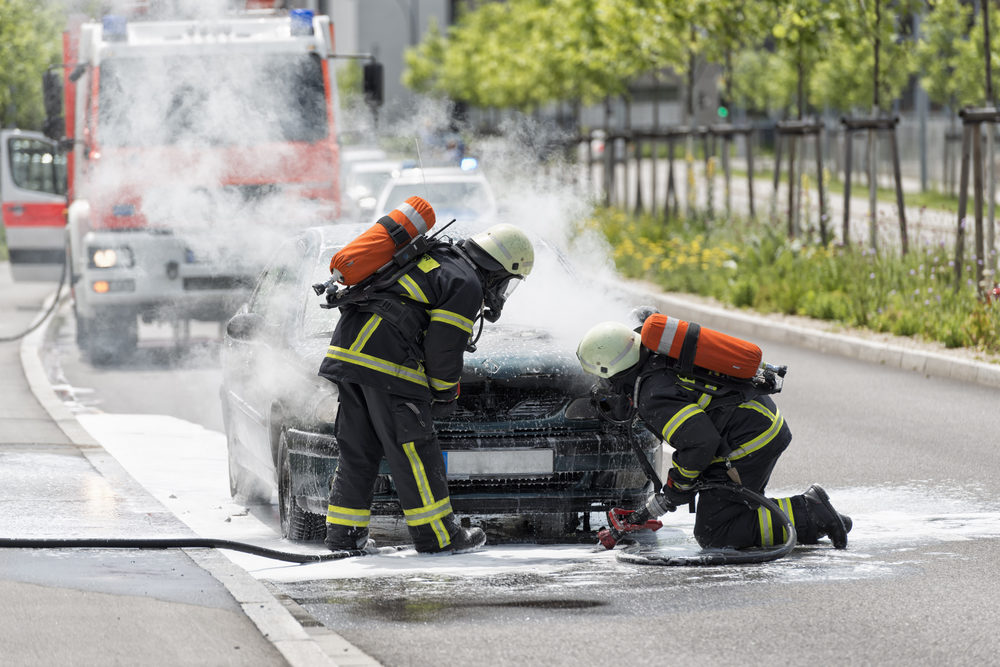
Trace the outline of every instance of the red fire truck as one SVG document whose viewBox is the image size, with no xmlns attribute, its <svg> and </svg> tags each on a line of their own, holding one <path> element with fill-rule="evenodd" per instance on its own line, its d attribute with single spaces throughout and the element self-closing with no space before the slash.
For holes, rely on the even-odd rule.
<svg viewBox="0 0 1000 667">
<path fill-rule="evenodd" d="M 340 213 L 339 160 L 333 33 L 329 19 L 304 9 L 285 12 L 254 12 L 193 19 L 105 16 L 101 22 L 83 22 L 63 35 L 64 64 L 45 76 L 46 132 L 66 153 L 65 232 L 57 245 L 46 248 L 37 230 L 30 240 L 36 245 L 26 254 L 28 235 L 18 231 L 19 221 L 5 215 L 14 273 L 23 272 L 25 260 L 37 259 L 53 265 L 53 252 L 65 253 L 68 280 L 73 293 L 78 342 L 92 362 L 103 363 L 128 355 L 138 343 L 138 322 L 164 321 L 184 332 L 190 320 L 223 321 L 235 310 L 279 239 L 301 227 L 335 220 Z M 44 152 L 40 138 L 34 135 L 16 145 L 19 152 Z M 382 83 L 366 72 L 366 85 Z M 381 98 L 373 87 L 365 93 Z"/>
</svg>

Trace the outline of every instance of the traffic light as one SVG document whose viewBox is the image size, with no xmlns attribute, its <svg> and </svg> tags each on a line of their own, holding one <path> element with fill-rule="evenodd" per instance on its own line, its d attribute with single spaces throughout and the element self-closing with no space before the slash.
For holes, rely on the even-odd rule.
<svg viewBox="0 0 1000 667">
<path fill-rule="evenodd" d="M 721 98 L 717 110 L 717 114 L 719 118 L 724 119 L 728 118 L 729 114 L 729 106 L 727 101 Z"/>
</svg>

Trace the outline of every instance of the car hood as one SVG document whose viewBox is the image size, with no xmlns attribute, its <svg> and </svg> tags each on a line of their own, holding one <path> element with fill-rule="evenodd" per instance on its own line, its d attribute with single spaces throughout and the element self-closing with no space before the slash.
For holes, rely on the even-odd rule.
<svg viewBox="0 0 1000 667">
<path fill-rule="evenodd" d="M 569 395 L 586 395 L 594 379 L 584 373 L 572 350 L 544 329 L 503 323 L 491 324 L 486 322 L 475 352 L 465 354 L 461 382 L 466 388 L 476 384 L 506 385 L 527 388 L 557 388 Z M 299 355 L 310 368 L 318 369 L 327 350 L 321 338 L 316 337 L 301 342 L 297 349 Z M 472 336 L 480 329 L 477 323 Z"/>
<path fill-rule="evenodd" d="M 466 353 L 463 382 L 487 379 L 506 382 L 512 381 L 529 382 L 534 380 L 541 384 L 550 384 L 556 381 L 578 383 L 589 388 L 591 383 L 582 370 L 574 354 L 544 329 L 523 326 L 486 323 L 475 353 Z"/>
</svg>

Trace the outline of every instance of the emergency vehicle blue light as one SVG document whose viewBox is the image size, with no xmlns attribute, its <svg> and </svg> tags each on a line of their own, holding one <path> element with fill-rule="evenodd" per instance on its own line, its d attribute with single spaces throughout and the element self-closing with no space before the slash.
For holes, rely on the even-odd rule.
<svg viewBox="0 0 1000 667">
<path fill-rule="evenodd" d="M 291 22 L 290 27 L 290 31 L 293 36 L 313 35 L 313 22 L 314 12 L 309 9 L 292 9 L 289 14 Z"/>
<path fill-rule="evenodd" d="M 122 41 L 126 39 L 127 35 L 127 17 L 120 15 L 107 15 L 102 18 L 103 36 L 106 41 Z"/>
<path fill-rule="evenodd" d="M 460 164 L 460 168 L 464 171 L 470 171 L 475 170 L 478 166 L 478 159 L 471 157 L 466 157 L 461 159 Z"/>
</svg>

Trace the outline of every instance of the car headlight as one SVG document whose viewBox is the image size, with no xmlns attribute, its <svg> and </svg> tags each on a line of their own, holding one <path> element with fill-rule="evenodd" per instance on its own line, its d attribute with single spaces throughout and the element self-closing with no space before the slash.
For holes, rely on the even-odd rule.
<svg viewBox="0 0 1000 667">
<path fill-rule="evenodd" d="M 589 396 L 577 398 L 570 402 L 565 411 L 565 418 L 572 420 L 590 420 L 599 419 L 599 415 Z"/>
<path fill-rule="evenodd" d="M 118 266 L 131 267 L 134 263 L 134 258 L 131 249 L 127 247 L 95 247 L 88 248 L 91 268 L 97 268 L 101 269 L 112 268 Z"/>
</svg>

